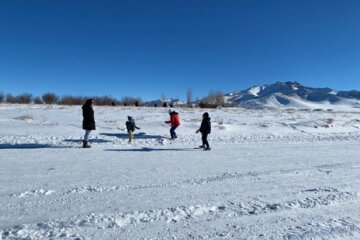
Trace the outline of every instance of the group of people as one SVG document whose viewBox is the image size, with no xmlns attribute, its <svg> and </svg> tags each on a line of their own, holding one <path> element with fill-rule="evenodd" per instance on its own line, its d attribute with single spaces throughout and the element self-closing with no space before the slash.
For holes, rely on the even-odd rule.
<svg viewBox="0 0 360 240">
<path fill-rule="evenodd" d="M 85 131 L 83 142 L 83 148 L 90 148 L 91 146 L 89 142 L 89 139 L 91 131 L 96 129 L 93 106 L 94 104 L 94 99 L 88 99 L 82 107 L 83 117 L 83 128 Z M 210 147 L 207 138 L 211 131 L 211 123 L 209 115 L 206 111 L 202 116 L 203 118 L 200 127 L 196 132 L 202 134 L 202 145 L 198 147 L 206 150 L 210 150 Z M 168 112 L 170 116 L 170 120 L 164 122 L 171 126 L 170 131 L 170 139 L 176 139 L 177 135 L 175 131 L 180 125 L 179 115 L 176 111 L 169 109 Z M 125 124 L 127 129 L 129 139 L 129 143 L 134 142 L 134 133 L 136 129 L 141 129 L 137 126 L 136 126 L 134 118 L 132 116 L 128 116 L 128 119 Z"/>
</svg>

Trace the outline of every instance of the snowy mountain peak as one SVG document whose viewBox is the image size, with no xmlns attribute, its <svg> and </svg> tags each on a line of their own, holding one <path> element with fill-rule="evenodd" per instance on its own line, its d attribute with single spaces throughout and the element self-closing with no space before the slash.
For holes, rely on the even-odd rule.
<svg viewBox="0 0 360 240">
<path fill-rule="evenodd" d="M 261 87 L 253 87 L 249 89 L 248 92 L 250 94 L 255 95 L 253 96 L 258 96 L 258 94 L 261 90 Z"/>
<path fill-rule="evenodd" d="M 330 108 L 335 105 L 341 105 L 355 107 L 360 107 L 360 91 L 338 91 L 328 88 L 316 88 L 308 87 L 296 82 L 286 81 L 288 82 L 277 82 L 273 84 L 260 86 L 254 86 L 243 91 L 239 91 L 227 94 L 226 98 L 229 103 L 242 107 L 249 108 L 324 108 Z"/>
<path fill-rule="evenodd" d="M 160 99 L 147 102 L 144 103 L 145 106 L 163 106 L 165 102 L 167 106 L 175 106 L 184 105 L 185 103 L 176 98 L 164 98 Z"/>
</svg>

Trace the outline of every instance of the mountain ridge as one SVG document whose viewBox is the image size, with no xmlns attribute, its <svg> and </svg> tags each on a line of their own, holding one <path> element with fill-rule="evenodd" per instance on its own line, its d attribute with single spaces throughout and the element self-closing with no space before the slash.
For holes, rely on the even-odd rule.
<svg viewBox="0 0 360 240">
<path fill-rule="evenodd" d="M 314 109 L 317 108 L 329 109 L 339 107 L 353 107 L 360 108 L 360 91 L 356 90 L 344 91 L 340 91 L 327 87 L 317 87 L 319 88 L 305 86 L 295 81 L 287 81 L 285 82 L 276 82 L 272 84 L 266 84 L 259 86 L 253 86 L 243 90 L 231 92 L 224 95 L 226 104 L 229 106 L 247 108 L 252 109 L 267 108 L 271 109 L 282 108 Z M 145 102 L 144 105 L 149 106 L 163 106 L 165 102 L 167 107 L 187 105 L 186 103 L 176 98 L 164 98 L 162 99 L 154 100 Z M 206 98 L 192 102 L 195 104 L 206 101 Z"/>
<path fill-rule="evenodd" d="M 249 108 L 310 108 L 338 106 L 360 107 L 360 91 L 355 90 L 347 91 L 339 91 L 327 87 L 319 88 L 308 87 L 296 82 L 286 81 L 288 82 L 277 82 L 273 84 L 268 84 L 260 86 L 254 86 L 247 89 L 226 94 L 225 97 L 228 103 L 234 106 Z"/>
</svg>

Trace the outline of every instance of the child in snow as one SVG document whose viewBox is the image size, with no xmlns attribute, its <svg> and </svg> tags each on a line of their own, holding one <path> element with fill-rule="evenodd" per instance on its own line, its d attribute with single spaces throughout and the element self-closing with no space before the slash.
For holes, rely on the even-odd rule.
<svg viewBox="0 0 360 240">
<path fill-rule="evenodd" d="M 164 122 L 171 125 L 170 131 L 171 139 L 176 139 L 177 137 L 175 130 L 180 124 L 180 119 L 179 121 L 178 113 L 170 109 L 169 108 L 168 112 L 170 116 L 170 120 Z"/>
<path fill-rule="evenodd" d="M 85 133 L 83 143 L 83 148 L 90 148 L 91 146 L 89 143 L 89 138 L 91 131 L 96 129 L 94 115 L 93 107 L 94 103 L 93 99 L 88 99 L 82 107 L 83 117 L 83 128 L 85 131 Z"/>
<path fill-rule="evenodd" d="M 196 133 L 200 132 L 202 135 L 202 145 L 198 147 L 203 148 L 205 149 L 203 150 L 210 150 L 210 147 L 207 138 L 209 133 L 210 135 L 211 131 L 211 124 L 209 115 L 206 111 L 203 115 L 203 117 L 202 122 L 200 127 L 196 132 Z"/>
<path fill-rule="evenodd" d="M 134 119 L 130 116 L 128 116 L 128 121 L 126 123 L 126 127 L 128 132 L 129 138 L 129 143 L 131 143 L 134 139 L 134 133 L 135 129 L 140 129 L 140 128 L 136 126 Z"/>
</svg>

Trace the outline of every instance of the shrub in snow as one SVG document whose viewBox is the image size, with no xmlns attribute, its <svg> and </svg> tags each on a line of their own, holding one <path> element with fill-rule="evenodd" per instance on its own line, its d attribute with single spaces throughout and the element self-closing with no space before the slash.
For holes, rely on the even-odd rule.
<svg viewBox="0 0 360 240">
<path fill-rule="evenodd" d="M 3 103 L 5 100 L 5 94 L 1 92 L 0 93 L 0 103 Z"/>
<path fill-rule="evenodd" d="M 21 94 L 15 97 L 15 103 L 24 104 L 28 104 L 32 102 L 32 94 L 26 93 L 22 93 L 24 94 Z"/>
<path fill-rule="evenodd" d="M 82 105 L 84 103 L 85 99 L 85 97 L 79 96 L 74 96 L 67 95 L 63 96 L 59 101 L 58 104 L 63 105 Z"/>
<path fill-rule="evenodd" d="M 46 93 L 42 95 L 42 99 L 45 104 L 53 104 L 57 103 L 58 99 L 59 101 L 59 96 L 55 95 L 57 94 L 51 93 Z"/>
<path fill-rule="evenodd" d="M 34 103 L 37 104 L 43 104 L 44 103 L 40 97 L 35 97 L 34 99 Z"/>
<path fill-rule="evenodd" d="M 10 103 L 11 104 L 16 102 L 15 99 L 15 97 L 11 94 L 7 94 L 6 97 L 6 103 Z"/>
</svg>

